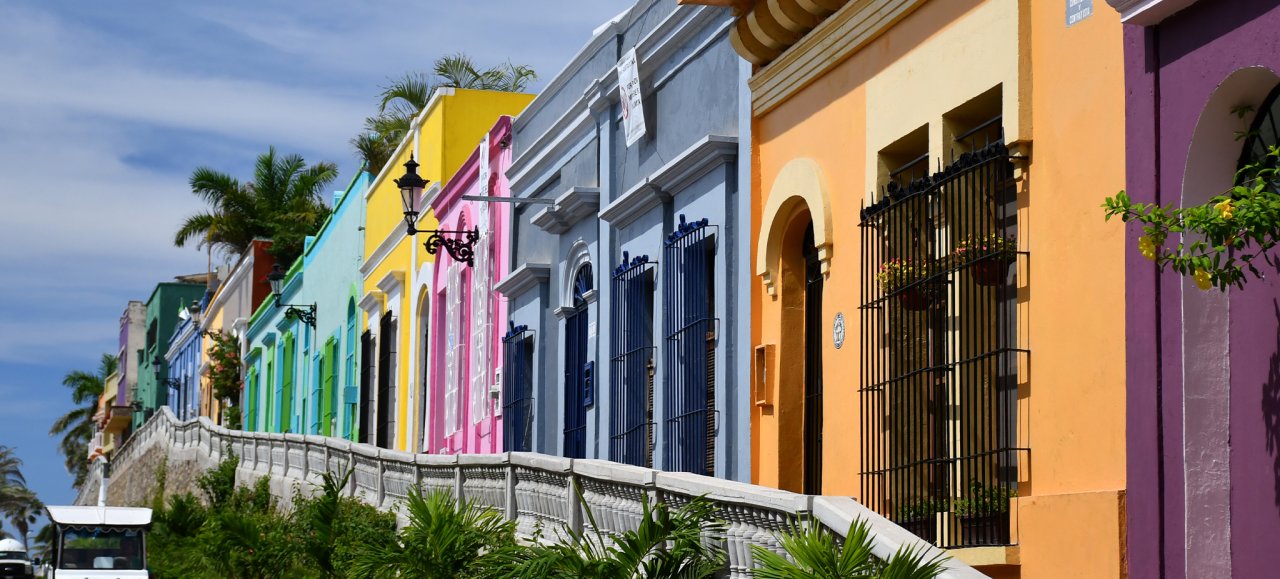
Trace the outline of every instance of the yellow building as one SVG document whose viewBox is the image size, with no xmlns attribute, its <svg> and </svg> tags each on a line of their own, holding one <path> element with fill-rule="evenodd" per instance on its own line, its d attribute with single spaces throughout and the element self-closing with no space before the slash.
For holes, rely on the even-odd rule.
<svg viewBox="0 0 1280 579">
<path fill-rule="evenodd" d="M 435 260 L 422 246 L 430 232 L 407 237 L 401 193 L 394 181 L 405 172 L 403 165 L 412 156 L 420 165 L 417 173 L 431 183 L 417 207 L 428 208 L 430 198 L 469 156 L 500 115 L 517 115 L 534 97 L 530 94 L 444 88 L 438 89 L 422 112 L 414 119 L 411 130 L 366 192 L 365 238 L 364 260 L 360 270 L 364 280 L 364 293 L 359 306 L 367 314 L 361 360 L 361 439 L 382 447 L 421 452 L 422 422 L 425 411 L 421 342 L 429 336 L 424 318 L 429 310 L 427 300 L 431 275 L 427 266 Z M 438 228 L 434 215 L 424 208 L 415 227 L 422 233 Z"/>
<path fill-rule="evenodd" d="M 1098 206 L 1102 197 L 1124 187 L 1124 89 L 1121 24 L 1113 11 L 1083 12 L 1079 3 L 1009 0 L 685 0 L 733 6 L 738 17 L 732 37 L 739 54 L 755 65 L 752 80 L 753 171 L 754 349 L 753 482 L 796 491 L 851 496 L 983 571 L 998 577 L 1118 577 L 1124 575 L 1125 385 L 1123 231 L 1104 225 Z"/>
<path fill-rule="evenodd" d="M 110 456 L 118 445 L 123 442 L 123 436 L 130 423 L 132 408 L 119 404 L 119 391 L 121 376 L 118 371 L 109 375 L 105 380 L 103 393 L 99 399 L 98 408 L 94 416 L 99 432 L 98 444 L 102 454 Z"/>
</svg>

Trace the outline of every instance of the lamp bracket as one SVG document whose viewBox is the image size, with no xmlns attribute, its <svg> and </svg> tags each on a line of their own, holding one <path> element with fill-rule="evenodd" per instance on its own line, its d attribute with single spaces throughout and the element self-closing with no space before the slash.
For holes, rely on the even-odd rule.
<svg viewBox="0 0 1280 579">
<path fill-rule="evenodd" d="M 430 254 L 435 255 L 441 247 L 456 261 L 464 263 L 470 267 L 474 267 L 474 246 L 480 237 L 478 227 L 467 231 L 439 230 L 430 231 L 430 235 L 424 245 L 426 250 Z"/>
</svg>

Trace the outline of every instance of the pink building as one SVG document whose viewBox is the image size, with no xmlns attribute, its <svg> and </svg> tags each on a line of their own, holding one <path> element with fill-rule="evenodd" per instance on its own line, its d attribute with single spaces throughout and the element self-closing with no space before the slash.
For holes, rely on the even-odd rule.
<svg viewBox="0 0 1280 579">
<path fill-rule="evenodd" d="M 497 395 L 500 380 L 502 321 L 506 319 L 505 301 L 493 288 L 500 271 L 506 271 L 508 259 L 509 208 L 503 203 L 463 200 L 463 196 L 509 197 L 509 190 L 505 173 L 511 162 L 510 140 L 511 118 L 503 115 L 431 204 L 442 231 L 478 231 L 479 238 L 474 242 L 474 264 L 458 261 L 443 251 L 437 254 L 432 275 L 431 342 L 429 373 L 430 392 L 425 451 L 444 454 L 501 452 L 502 448 L 501 403 Z"/>
</svg>

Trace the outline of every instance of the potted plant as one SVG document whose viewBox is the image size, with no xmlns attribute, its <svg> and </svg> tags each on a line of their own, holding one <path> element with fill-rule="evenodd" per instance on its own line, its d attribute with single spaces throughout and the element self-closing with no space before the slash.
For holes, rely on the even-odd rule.
<svg viewBox="0 0 1280 579">
<path fill-rule="evenodd" d="M 954 500 L 952 504 L 952 511 L 959 520 L 961 529 L 961 542 L 963 546 L 1004 545 L 1009 543 L 1009 499 L 1017 495 L 1015 490 L 1001 486 L 985 486 L 981 481 L 971 480 L 968 495 Z"/>
<path fill-rule="evenodd" d="M 895 522 L 915 535 L 928 542 L 936 544 L 937 532 L 937 520 L 936 513 L 948 511 L 948 506 L 946 500 L 927 497 L 920 497 L 906 503 L 899 509 Z"/>
<path fill-rule="evenodd" d="M 886 295 L 895 293 L 903 309 L 910 311 L 921 311 L 927 309 L 931 302 L 931 296 L 923 284 L 915 283 L 926 277 L 928 273 L 928 269 L 924 264 L 910 259 L 890 258 L 881 264 L 877 273 L 876 277 Z"/>
<path fill-rule="evenodd" d="M 974 261 L 970 270 L 976 284 L 984 286 L 995 286 L 1004 282 L 1010 265 L 1016 261 L 1017 249 L 1016 239 L 993 232 L 983 235 L 972 235 L 959 242 L 952 254 L 953 263 L 959 265 Z"/>
</svg>

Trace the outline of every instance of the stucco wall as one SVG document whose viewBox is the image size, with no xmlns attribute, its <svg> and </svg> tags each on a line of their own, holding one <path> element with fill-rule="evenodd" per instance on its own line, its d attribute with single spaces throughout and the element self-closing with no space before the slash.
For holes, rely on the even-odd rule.
<svg viewBox="0 0 1280 579">
<path fill-rule="evenodd" d="M 931 170 L 947 162 L 954 147 L 947 114 L 996 88 L 1007 142 L 1028 158 L 1018 174 L 1019 244 L 1030 256 L 1019 258 L 1017 305 L 1019 344 L 1033 352 L 1020 360 L 1018 416 L 1020 441 L 1031 449 L 1026 460 L 1020 458 L 1014 541 L 1020 546 L 1021 564 L 990 569 L 1004 576 L 1051 577 L 1076 575 L 1080 568 L 1072 553 L 1091 553 L 1089 577 L 1122 576 L 1125 447 L 1123 237 L 1103 222 L 1097 207 L 1103 197 L 1124 187 L 1122 32 L 1117 13 L 1099 12 L 1072 27 L 1065 26 L 1061 4 L 1012 0 L 927 2 L 823 76 L 756 120 L 757 174 L 754 196 L 753 262 L 769 244 L 785 243 L 812 218 L 818 229 L 829 223 L 829 270 L 823 289 L 822 357 L 824 372 L 823 493 L 859 496 L 862 436 L 858 393 L 861 343 L 858 315 L 863 267 L 858 213 L 865 199 L 876 199 L 886 173 L 877 153 L 923 126 Z M 753 424 L 753 482 L 795 490 L 801 485 L 804 352 L 789 294 L 798 291 L 784 264 L 767 263 L 775 274 L 773 296 L 759 276 L 752 283 L 757 315 L 752 344 L 775 344 L 773 405 L 755 409 Z M 847 325 L 843 347 L 834 348 L 831 323 L 842 312 Z M 1071 549 L 1061 549 L 1063 529 L 1105 529 L 1081 533 Z M 785 199 L 804 196 L 805 200 L 770 204 L 771 195 Z M 766 220 L 776 238 L 761 240 Z M 812 195 L 795 190 L 811 182 Z M 803 169 L 809 181 L 794 178 Z"/>
<path fill-rule="evenodd" d="M 1230 573 L 1238 577 L 1265 577 L 1274 571 L 1274 537 L 1280 534 L 1280 470 L 1277 449 L 1278 350 L 1276 305 L 1280 290 L 1273 277 L 1230 292 L 1210 309 L 1196 305 L 1204 296 L 1173 273 L 1160 276 L 1136 251 L 1138 227 L 1127 229 L 1129 452 L 1129 567 L 1134 577 L 1188 577 Z M 1151 28 L 1126 28 L 1127 121 L 1130 144 L 1128 160 L 1128 188 L 1135 201 L 1194 202 L 1216 192 L 1187 186 L 1207 178 L 1230 179 L 1197 145 L 1225 130 L 1233 105 L 1260 105 L 1280 69 L 1280 36 L 1275 32 L 1280 13 L 1274 2 L 1253 0 L 1200 1 Z M 1255 67 L 1272 74 L 1236 86 L 1241 71 Z M 1217 368 L 1217 375 L 1191 379 L 1191 373 Z M 1222 90 L 1238 91 L 1232 98 L 1217 98 Z"/>
</svg>

